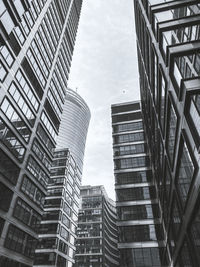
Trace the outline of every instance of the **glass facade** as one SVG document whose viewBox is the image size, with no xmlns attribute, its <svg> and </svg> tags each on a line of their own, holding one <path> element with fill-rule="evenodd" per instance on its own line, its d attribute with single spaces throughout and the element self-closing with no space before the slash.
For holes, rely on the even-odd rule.
<svg viewBox="0 0 200 267">
<path fill-rule="evenodd" d="M 66 92 L 69 73 L 82 4 L 82 0 L 59 1 L 51 0 L 14 0 L 1 0 L 0 5 L 0 22 L 1 26 L 0 37 L 0 85 L 1 89 L 0 100 L 0 140 L 1 144 L 0 153 L 0 220 L 4 219 L 4 224 L 1 224 L 0 255 L 0 265 L 12 267 L 25 267 L 33 265 L 33 254 L 38 235 L 38 225 L 42 218 L 44 206 L 44 199 L 47 193 L 47 187 L 50 177 L 50 168 L 53 158 L 53 152 L 55 148 Z M 59 264 L 62 265 L 64 261 L 59 257 Z M 53 259 L 53 253 L 49 260 Z"/>
<path fill-rule="evenodd" d="M 168 266 L 168 261 L 163 259 L 164 247 L 164 231 L 161 222 L 161 213 L 158 201 L 156 188 L 153 182 L 153 178 L 144 131 L 140 102 L 116 104 L 111 106 L 112 112 L 113 144 L 115 184 L 117 215 L 117 222 L 119 238 L 118 244 L 120 255 L 120 266 L 126 267 L 141 266 L 155 267 L 156 266 Z M 129 120 L 125 117 L 128 111 Z M 126 119 L 123 122 L 122 117 Z M 122 145 L 121 143 L 127 143 Z"/>
<path fill-rule="evenodd" d="M 57 139 L 57 148 L 59 149 L 65 147 L 66 143 L 71 152 L 78 165 L 81 172 L 82 172 L 85 147 L 86 140 L 89 123 L 91 115 L 89 108 L 83 98 L 79 94 L 72 90 L 68 88 L 66 92 L 65 103 L 63 109 L 62 119 L 59 131 L 59 135 Z"/>
<path fill-rule="evenodd" d="M 198 211 L 200 178 L 199 166 L 200 158 L 199 154 L 200 144 L 199 96 L 200 88 L 199 56 L 200 50 L 200 29 L 199 24 L 200 6 L 199 1 L 188 0 L 184 1 L 172 0 L 168 1 L 160 0 L 134 0 L 139 72 L 142 109 L 145 132 L 147 139 L 153 175 L 152 179 L 156 185 L 158 198 L 162 213 L 161 219 L 164 226 L 164 233 L 167 238 L 163 257 L 169 258 L 169 266 L 200 266 L 198 247 Z"/>
<path fill-rule="evenodd" d="M 112 267 L 119 266 L 119 253 L 117 247 L 117 243 L 118 237 L 116 223 L 116 210 L 115 203 L 110 199 L 108 197 L 103 186 L 81 186 L 81 206 L 78 215 L 78 223 L 77 234 L 76 247 L 75 262 L 75 266 L 90 267 L 90 266 L 99 267 L 109 266 Z"/>
<path fill-rule="evenodd" d="M 54 158 L 51 169 L 50 181 L 47 188 L 47 195 L 44 202 L 44 214 L 38 230 L 39 234 L 39 240 L 36 249 L 34 262 L 34 266 L 41 265 L 47 265 L 45 264 L 60 266 L 74 264 L 75 244 L 79 202 L 80 192 L 77 193 L 76 187 L 80 190 L 80 180 L 78 175 L 77 166 L 68 149 L 64 149 L 62 150 L 55 150 L 54 154 Z M 58 174 L 52 171 L 56 169 L 63 170 L 62 174 Z M 48 254 L 55 255 L 47 259 L 46 249 L 50 250 Z M 47 262 L 52 258 L 52 262 Z M 68 167 L 71 166 L 71 169 Z"/>
</svg>

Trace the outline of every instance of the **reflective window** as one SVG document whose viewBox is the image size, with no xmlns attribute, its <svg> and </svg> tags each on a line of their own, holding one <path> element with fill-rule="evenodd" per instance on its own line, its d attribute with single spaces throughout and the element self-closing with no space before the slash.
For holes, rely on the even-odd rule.
<svg viewBox="0 0 200 267">
<path fill-rule="evenodd" d="M 116 199 L 117 197 L 117 201 L 130 201 L 141 200 L 154 199 L 156 198 L 156 194 L 155 187 L 136 187 L 136 188 L 119 189 L 115 192 L 117 193 Z"/>
<path fill-rule="evenodd" d="M 167 135 L 167 150 L 169 157 L 171 165 L 173 165 L 173 161 L 175 146 L 176 133 L 177 123 L 177 116 L 173 106 L 171 102 L 170 103 L 168 111 L 168 118 Z"/>
<path fill-rule="evenodd" d="M 21 186 L 21 189 L 24 193 L 26 195 L 37 204 L 42 207 L 43 207 L 44 203 L 44 198 L 45 196 L 43 192 L 39 189 L 38 188 L 29 178 L 25 176 L 23 179 Z"/>
<path fill-rule="evenodd" d="M 144 133 L 142 132 L 137 133 L 127 134 L 116 136 L 114 138 L 116 144 L 119 143 L 125 143 L 137 141 L 143 141 L 144 139 Z"/>
<path fill-rule="evenodd" d="M 34 261 L 34 265 L 55 265 L 56 259 L 56 253 L 52 252 L 44 253 L 45 252 L 41 253 L 36 253 L 35 256 Z"/>
<path fill-rule="evenodd" d="M 185 240 L 183 245 L 181 249 L 180 255 L 181 267 L 192 267 L 195 265 L 193 265 L 190 253 L 188 244 L 186 240 Z"/>
<path fill-rule="evenodd" d="M 1 62 L 0 63 L 0 81 L 3 82 L 5 77 L 6 77 L 7 73 L 7 71 Z"/>
<path fill-rule="evenodd" d="M 118 207 L 117 210 L 118 215 L 121 221 L 122 220 L 136 220 L 151 219 L 155 219 L 160 217 L 160 210 L 158 204 L 154 204 L 150 205 L 135 205 L 122 207 Z"/>
<path fill-rule="evenodd" d="M 31 125 L 33 128 L 35 121 L 35 116 L 27 104 L 22 95 L 14 83 L 12 83 L 9 89 L 9 93 L 10 93 L 20 109 Z"/>
<path fill-rule="evenodd" d="M 174 201 L 172 207 L 172 215 L 171 219 L 172 221 L 173 235 L 175 238 L 177 240 L 179 236 L 179 231 L 181 222 L 180 211 L 179 213 L 178 203 L 176 197 L 174 197 Z"/>
<path fill-rule="evenodd" d="M 46 186 L 47 183 L 48 185 L 49 178 L 47 174 L 43 171 L 39 165 L 33 158 L 33 157 L 30 156 L 27 163 L 27 168 L 30 172 L 42 185 Z"/>
<path fill-rule="evenodd" d="M 4 151 L 0 149 L 0 171 L 1 175 L 2 175 L 10 182 L 15 185 L 17 182 L 19 176 L 20 170 L 20 168 L 3 152 Z"/>
<path fill-rule="evenodd" d="M 190 232 L 191 238 L 193 242 L 193 244 L 195 248 L 197 257 L 198 257 L 198 262 L 200 262 L 200 210 L 198 206 L 198 210 L 194 209 L 195 215 L 195 217 L 190 226 Z"/>
<path fill-rule="evenodd" d="M 118 147 L 114 147 L 114 156 L 118 156 L 127 155 L 133 154 L 144 153 L 146 149 L 145 148 L 145 144 L 135 144 L 137 145 L 122 146 Z"/>
<path fill-rule="evenodd" d="M 13 63 L 14 59 L 7 47 L 8 46 L 4 45 L 0 47 L 0 52 L 8 66 L 11 67 L 12 63 Z"/>
<path fill-rule="evenodd" d="M 114 164 L 115 162 L 115 169 L 120 169 L 135 168 L 144 167 L 145 165 L 145 167 L 149 166 L 149 158 L 147 157 L 136 157 L 134 158 L 127 158 L 116 160 L 115 160 Z"/>
<path fill-rule="evenodd" d="M 2 210 L 6 212 L 9 210 L 12 199 L 13 193 L 7 186 L 0 182 L 0 210 Z"/>
<path fill-rule="evenodd" d="M 39 123 L 37 130 L 37 133 L 41 140 L 46 146 L 48 150 L 52 153 L 53 153 L 54 146 L 52 142 L 45 131 Z"/>
<path fill-rule="evenodd" d="M 19 140 L 14 134 L 7 126 L 4 122 L 4 121 L 0 119 L 0 139 L 10 150 L 14 155 L 15 157 L 21 161 L 22 161 L 25 153 L 25 148 Z"/>
<path fill-rule="evenodd" d="M 200 94 L 197 94 L 190 96 L 189 109 L 189 118 L 190 118 L 189 122 L 191 126 L 191 131 L 192 133 L 195 132 L 197 136 L 197 142 L 200 143 Z M 186 116 L 188 113 L 187 111 Z"/>
<path fill-rule="evenodd" d="M 40 222 L 42 218 L 39 214 L 23 201 L 19 198 L 18 198 L 16 202 L 13 214 L 14 217 L 21 221 L 25 224 L 29 226 L 35 230 L 37 230 L 40 224 Z"/>
<path fill-rule="evenodd" d="M 32 146 L 32 149 L 36 156 L 38 157 L 48 170 L 50 169 L 51 165 L 51 160 L 47 154 L 39 143 L 35 138 Z"/>
<path fill-rule="evenodd" d="M 182 206 L 184 206 L 187 199 L 187 197 L 192 180 L 194 173 L 195 168 L 192 159 L 185 141 L 184 141 L 179 153 L 179 158 L 180 156 L 176 179 L 177 188 L 181 201 Z"/>
<path fill-rule="evenodd" d="M 146 266 L 151 267 L 160 267 L 161 265 L 161 260 L 163 253 L 163 249 L 161 248 L 137 248 L 133 249 L 121 249 L 120 252 L 120 266 L 127 267 L 134 267 L 132 266 L 142 267 Z M 164 266 L 167 265 L 166 263 L 162 265 Z"/>
<path fill-rule="evenodd" d="M 33 258 L 36 246 L 36 239 L 19 229 L 15 226 L 11 224 L 10 223 L 8 230 L 4 245 L 5 247 L 31 258 Z"/>
<path fill-rule="evenodd" d="M 28 142 L 31 134 L 31 132 L 24 122 L 15 110 L 11 104 L 6 97 L 4 100 L 1 105 L 1 108 L 2 110 L 9 120 L 18 131 L 22 137 L 23 137 L 26 142 Z"/>
<path fill-rule="evenodd" d="M 163 238 L 163 231 L 162 226 L 161 224 L 158 224 L 154 225 L 145 225 L 125 226 L 120 226 L 119 229 L 119 242 L 134 242 L 149 241 L 153 241 L 162 240 Z"/>
<path fill-rule="evenodd" d="M 55 139 L 57 135 L 52 125 L 52 124 L 44 111 L 43 111 L 41 116 L 41 120 L 44 124 L 46 128 L 50 134 L 53 139 L 55 140 Z"/>
<path fill-rule="evenodd" d="M 151 179 L 152 176 L 150 172 L 141 171 L 139 172 L 127 172 L 123 173 L 115 174 L 116 179 L 116 183 L 119 184 L 129 184 L 149 182 L 153 179 Z"/>
<path fill-rule="evenodd" d="M 31 87 L 29 85 L 25 79 L 24 76 L 20 70 L 18 70 L 18 72 L 16 74 L 16 78 L 25 94 L 29 100 L 29 102 L 32 106 L 37 113 L 39 107 L 39 103 L 37 99 L 32 91 Z"/>
<path fill-rule="evenodd" d="M 61 237 L 62 237 L 67 240 L 68 240 L 69 236 L 69 232 L 63 227 L 61 227 Z"/>
</svg>

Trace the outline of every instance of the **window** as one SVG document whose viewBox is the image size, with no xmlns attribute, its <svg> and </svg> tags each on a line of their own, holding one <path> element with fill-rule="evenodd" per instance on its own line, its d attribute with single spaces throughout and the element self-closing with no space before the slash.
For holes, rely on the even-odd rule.
<svg viewBox="0 0 200 267">
<path fill-rule="evenodd" d="M 42 218 L 39 214 L 23 201 L 19 198 L 18 198 L 16 202 L 13 214 L 14 217 L 21 221 L 25 224 L 29 226 L 35 230 L 38 230 L 39 225 Z"/>
<path fill-rule="evenodd" d="M 19 229 L 15 226 L 11 224 L 10 223 L 4 245 L 5 247 L 31 258 L 33 258 L 36 246 L 36 239 Z"/>
<path fill-rule="evenodd" d="M 41 140 L 50 152 L 53 153 L 53 150 L 55 146 L 54 145 L 43 128 L 39 123 L 37 130 L 37 133 Z"/>
<path fill-rule="evenodd" d="M 127 172 L 123 173 L 115 174 L 116 179 L 116 183 L 119 184 L 128 184 L 141 183 L 150 182 L 152 180 L 151 176 L 152 176 L 150 172 L 141 171 L 139 172 Z"/>
<path fill-rule="evenodd" d="M 0 47 L 0 52 L 4 59 L 6 63 L 10 68 L 12 64 L 13 63 L 14 59 L 7 47 L 8 46 L 4 45 Z"/>
<path fill-rule="evenodd" d="M 38 110 L 39 108 L 39 102 L 35 96 L 31 88 L 25 79 L 23 74 L 22 74 L 21 70 L 18 70 L 17 74 L 16 72 L 16 78 L 19 83 L 20 86 L 23 91 L 27 97 L 29 101 L 29 102 L 37 113 Z"/>
<path fill-rule="evenodd" d="M 121 255 L 120 260 L 120 266 L 129 267 L 135 266 L 140 267 L 146 266 L 151 267 L 160 267 L 161 265 L 161 260 L 163 253 L 163 249 L 161 248 L 135 248 L 133 249 L 123 249 L 120 251 Z M 163 266 L 167 265 L 167 263 L 164 263 Z"/>
<path fill-rule="evenodd" d="M 0 119 L 0 139 L 10 150 L 14 155 L 20 162 L 24 160 L 23 159 L 25 152 L 25 148 L 22 144 L 14 134 L 7 126 L 4 122 L 4 121 Z"/>
<path fill-rule="evenodd" d="M 160 210 L 158 204 L 154 204 L 150 205 L 146 204 L 148 205 L 138 205 L 119 207 L 117 208 L 117 212 L 120 219 L 121 220 L 136 220 L 151 219 L 155 219 L 160 217 Z"/>
<path fill-rule="evenodd" d="M 14 83 L 12 83 L 9 89 L 9 91 L 10 95 L 11 95 L 22 112 L 32 127 L 34 126 L 35 120 L 36 119 L 35 116 L 27 104 L 22 95 Z"/>
<path fill-rule="evenodd" d="M 44 252 L 42 253 L 37 253 L 35 254 L 34 265 L 55 265 L 56 257 L 56 253 L 52 252 L 44 253 Z"/>
<path fill-rule="evenodd" d="M 137 145 L 122 146 L 118 147 L 114 147 L 114 156 L 130 155 L 133 154 L 144 153 L 146 151 L 145 146 L 145 144 L 135 144 Z"/>
<path fill-rule="evenodd" d="M 7 71 L 1 62 L 0 63 L 0 81 L 3 82 L 7 74 Z"/>
<path fill-rule="evenodd" d="M 186 116 L 188 120 L 190 128 L 191 128 L 191 132 L 194 136 L 198 145 L 200 144 L 200 94 L 196 94 L 189 96 L 189 107 L 187 111 L 186 112 Z"/>
<path fill-rule="evenodd" d="M 154 225 L 145 225 L 125 226 L 120 226 L 119 229 L 119 242 L 135 242 L 148 241 L 152 241 L 163 240 L 164 236 L 163 237 L 163 232 L 162 225 L 160 224 L 156 224 Z"/>
<path fill-rule="evenodd" d="M 39 229 L 39 234 L 55 234 L 59 233 L 59 224 L 57 223 L 41 223 Z"/>
<path fill-rule="evenodd" d="M 32 149 L 36 156 L 38 157 L 48 170 L 50 169 L 51 165 L 51 161 L 48 155 L 47 154 L 36 139 L 35 138 L 32 146 Z"/>
<path fill-rule="evenodd" d="M 114 141 L 116 144 L 121 143 L 126 143 L 139 141 L 143 141 L 144 139 L 144 134 L 143 132 L 139 132 L 139 133 L 126 134 L 117 136 L 114 137 Z"/>
<path fill-rule="evenodd" d="M 194 174 L 195 168 L 194 164 L 192 160 L 191 156 L 186 143 L 183 138 L 183 142 L 180 149 L 179 156 L 179 164 L 177 169 L 176 182 L 178 193 L 181 200 L 181 203 L 184 208 L 187 198 L 187 197 L 192 180 Z"/>
<path fill-rule="evenodd" d="M 3 152 L 4 151 L 0 149 L 0 173 L 10 182 L 15 185 L 16 185 L 19 175 L 20 171 L 19 167 Z"/>
<path fill-rule="evenodd" d="M 51 137 L 55 140 L 55 139 L 57 135 L 52 125 L 52 124 L 48 118 L 45 112 L 43 111 L 41 116 L 41 120 L 45 126 L 48 132 L 49 132 Z"/>
<path fill-rule="evenodd" d="M 128 158 L 117 160 L 115 160 L 115 169 L 120 169 L 137 168 L 142 167 L 146 166 L 145 167 L 149 166 L 149 158 L 147 157 L 135 157 L 133 158 Z"/>
<path fill-rule="evenodd" d="M 39 189 L 37 187 L 29 178 L 25 176 L 23 179 L 21 186 L 21 188 L 22 192 L 35 202 L 37 204 L 41 207 L 43 207 L 44 203 L 44 198 L 45 196 L 43 192 Z"/>
<path fill-rule="evenodd" d="M 58 239 L 54 237 L 48 238 L 47 237 L 39 239 L 37 245 L 37 249 L 56 249 L 57 247 Z"/>
<path fill-rule="evenodd" d="M 192 261 L 189 248 L 188 244 L 189 243 L 185 240 L 181 249 L 180 256 L 179 258 L 181 262 L 181 267 L 190 267 L 194 266 L 192 262 Z"/>
<path fill-rule="evenodd" d="M 155 187 L 136 187 L 136 188 L 118 189 L 117 192 L 117 201 L 130 201 L 143 200 L 152 199 L 156 198 L 156 194 Z"/>
<path fill-rule="evenodd" d="M 13 192 L 6 186 L 2 183 L 0 181 L 0 210 L 2 210 L 6 212 L 8 211 L 12 200 Z"/>
<path fill-rule="evenodd" d="M 60 240 L 59 242 L 59 246 L 58 250 L 65 254 L 67 254 L 68 250 L 68 246 L 67 245 L 64 241 Z"/>
<path fill-rule="evenodd" d="M 190 226 L 190 233 L 193 244 L 195 248 L 196 252 L 195 254 L 196 254 L 198 258 L 198 262 L 200 262 L 200 213 L 199 204 L 198 206 L 195 210 L 194 208 L 195 213 L 195 217 L 192 222 Z M 197 205 L 199 202 L 200 201 L 197 201 Z"/>
<path fill-rule="evenodd" d="M 69 232 L 63 227 L 61 227 L 61 237 L 62 237 L 67 240 L 68 240 L 69 236 Z"/>
<path fill-rule="evenodd" d="M 174 195 L 174 201 L 172 205 L 172 218 L 171 216 L 172 224 L 173 236 L 174 236 L 176 240 L 177 240 L 179 236 L 179 231 L 181 222 L 180 211 L 179 213 L 178 203 L 176 198 Z"/>
<path fill-rule="evenodd" d="M 34 158 L 30 156 L 28 160 L 27 167 L 27 168 L 32 175 L 43 185 L 46 186 L 47 183 L 48 185 L 49 178 L 46 174 L 41 168 L 37 162 L 33 159 Z"/>
<path fill-rule="evenodd" d="M 63 214 L 62 219 L 63 224 L 69 228 L 70 228 L 70 220 L 67 218 L 68 217 Z"/>
<path fill-rule="evenodd" d="M 175 146 L 177 124 L 177 116 L 173 106 L 171 102 L 170 100 L 170 102 L 168 112 L 168 119 L 167 136 L 167 150 L 169 157 L 171 166 L 173 166 L 173 162 Z"/>
<path fill-rule="evenodd" d="M 31 132 L 22 119 L 18 114 L 14 108 L 8 100 L 7 98 L 4 98 L 3 103 L 2 101 L 1 108 L 2 110 L 9 120 L 18 131 L 23 138 L 28 143 L 31 133 Z"/>
</svg>

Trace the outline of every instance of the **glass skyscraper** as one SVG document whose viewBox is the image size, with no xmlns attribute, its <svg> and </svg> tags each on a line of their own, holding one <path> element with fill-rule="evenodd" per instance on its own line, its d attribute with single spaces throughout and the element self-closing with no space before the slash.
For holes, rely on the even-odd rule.
<svg viewBox="0 0 200 267">
<path fill-rule="evenodd" d="M 146 136 L 144 130 L 143 119 L 140 102 L 129 102 L 112 105 L 113 150 L 115 182 L 117 217 L 118 235 L 118 246 L 120 254 L 120 266 L 127 267 L 160 267 L 168 266 L 165 250 L 164 234 L 163 227 L 161 223 L 161 214 L 156 187 L 153 179 Z"/>
<path fill-rule="evenodd" d="M 77 226 L 80 195 L 81 174 L 74 159 L 71 155 L 68 149 L 55 150 L 53 163 L 51 169 L 50 181 L 47 187 L 47 196 L 45 197 L 44 210 L 44 214 L 39 229 L 39 238 L 34 259 L 34 267 L 43 265 L 48 266 L 63 266 L 72 267 L 74 262 L 76 233 Z"/>
<path fill-rule="evenodd" d="M 66 147 L 69 148 L 71 154 L 74 158 L 81 172 L 82 172 L 86 140 L 91 114 L 88 106 L 82 97 L 76 92 L 68 88 L 66 92 L 65 103 L 63 107 L 63 111 L 61 120 L 61 124 L 59 130 L 59 134 L 57 140 L 57 147 L 58 149 Z"/>
<path fill-rule="evenodd" d="M 148 0 L 150 1 L 135 0 L 135 14 L 140 81 L 142 108 L 145 129 L 150 155 L 153 177 L 157 190 L 158 199 L 162 212 L 162 224 L 164 228 L 165 240 L 165 253 L 169 255 L 170 266 L 191 267 L 200 266 L 200 223 L 199 219 L 200 179 L 200 145 L 200 23 L 200 6 L 199 1 L 186 0 L 180 1 Z"/>
<path fill-rule="evenodd" d="M 119 252 L 117 246 L 117 241 L 116 212 L 115 202 L 108 197 L 106 192 L 103 186 L 81 186 L 81 204 L 78 215 L 77 241 L 76 242 L 75 267 L 115 267 L 119 266 Z"/>
<path fill-rule="evenodd" d="M 51 164 L 65 99 L 68 78 L 82 3 L 82 0 L 63 1 L 59 0 L 40 0 L 26 1 L 18 0 L 14 1 L 6 0 L 0 0 L 0 7 L 0 88 L 0 194 L 0 266 L 9 267 L 21 267 L 32 266 L 34 252 L 38 235 L 38 227 L 42 217 L 45 198 L 49 181 Z"/>
</svg>

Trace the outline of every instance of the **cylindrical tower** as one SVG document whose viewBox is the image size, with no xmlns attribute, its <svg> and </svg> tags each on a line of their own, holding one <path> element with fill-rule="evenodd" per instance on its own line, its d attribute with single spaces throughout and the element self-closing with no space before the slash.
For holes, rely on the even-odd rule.
<svg viewBox="0 0 200 267">
<path fill-rule="evenodd" d="M 72 155 L 77 163 L 80 170 L 82 171 L 84 153 L 87 134 L 91 114 L 88 106 L 81 96 L 73 90 L 68 88 L 67 91 L 65 102 L 63 110 L 61 122 L 59 130 L 59 134 L 57 140 L 57 149 L 65 148 L 68 147 Z"/>
</svg>

